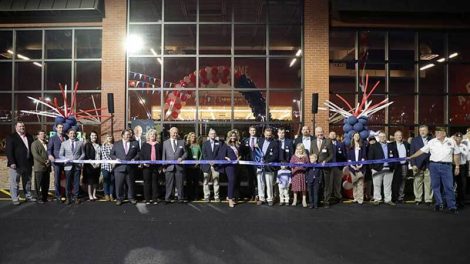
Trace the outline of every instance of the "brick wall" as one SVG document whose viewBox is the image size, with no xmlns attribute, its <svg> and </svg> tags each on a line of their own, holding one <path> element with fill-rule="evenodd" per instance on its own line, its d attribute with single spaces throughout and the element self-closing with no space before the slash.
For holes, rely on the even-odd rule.
<svg viewBox="0 0 470 264">
<path fill-rule="evenodd" d="M 312 93 L 319 93 L 319 106 L 323 106 L 324 101 L 329 99 L 329 7 L 328 0 L 310 0 L 305 2 L 304 13 L 304 69 L 305 107 L 304 120 L 307 125 L 312 126 L 312 116 L 311 112 L 312 104 Z M 318 114 L 316 114 L 316 126 L 322 126 L 327 133 L 329 125 L 328 120 L 328 111 L 319 110 Z"/>
<path fill-rule="evenodd" d="M 125 49 L 126 29 L 126 24 L 127 10 L 126 1 L 105 0 L 106 12 L 106 16 L 102 23 L 103 32 L 102 33 L 102 43 L 103 47 L 102 56 L 102 89 L 101 104 L 105 109 L 102 114 L 108 115 L 107 108 L 107 93 L 114 93 L 114 105 L 115 109 L 114 120 L 114 135 L 115 139 L 119 138 L 120 132 L 125 126 L 125 106 L 126 94 L 125 90 L 126 70 L 126 53 Z M 101 125 L 102 133 L 110 132 L 111 122 L 109 121 Z"/>
</svg>

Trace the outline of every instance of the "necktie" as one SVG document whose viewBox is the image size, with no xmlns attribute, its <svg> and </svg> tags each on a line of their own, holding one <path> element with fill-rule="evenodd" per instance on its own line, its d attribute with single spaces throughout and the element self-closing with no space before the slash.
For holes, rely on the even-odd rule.
<svg viewBox="0 0 470 264">
<path fill-rule="evenodd" d="M 75 144 L 74 143 L 76 142 L 72 141 L 71 142 L 71 147 L 72 153 L 74 153 L 75 145 L 74 147 Z"/>
<path fill-rule="evenodd" d="M 319 139 L 317 141 L 317 145 L 319 151 L 321 148 L 322 143 L 321 139 Z"/>
<path fill-rule="evenodd" d="M 213 153 L 214 151 L 214 141 L 211 141 L 211 149 Z"/>
<path fill-rule="evenodd" d="M 60 134 L 59 138 L 62 143 L 63 139 L 63 138 Z"/>
<path fill-rule="evenodd" d="M 176 144 L 175 140 L 171 140 L 172 144 L 173 151 L 176 152 Z"/>
<path fill-rule="evenodd" d="M 254 141 L 254 137 L 251 138 L 250 146 L 252 150 L 254 149 L 254 145 L 255 145 Z"/>
<path fill-rule="evenodd" d="M 128 150 L 128 142 L 124 142 L 125 155 L 126 154 L 127 156 Z"/>
</svg>

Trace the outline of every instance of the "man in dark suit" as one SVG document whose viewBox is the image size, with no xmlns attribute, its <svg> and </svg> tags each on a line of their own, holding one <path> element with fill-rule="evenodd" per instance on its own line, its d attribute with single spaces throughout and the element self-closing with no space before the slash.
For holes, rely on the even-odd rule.
<svg viewBox="0 0 470 264">
<path fill-rule="evenodd" d="M 47 202 L 47 198 L 49 187 L 50 180 L 51 162 L 48 158 L 46 135 L 46 131 L 40 130 L 37 135 L 37 139 L 32 143 L 31 148 L 31 153 L 33 157 L 34 163 L 35 183 L 35 187 L 37 195 L 38 203 L 42 203 Z"/>
<path fill-rule="evenodd" d="M 64 168 L 66 179 L 66 185 L 65 189 L 66 197 L 66 205 L 70 205 L 73 199 L 77 205 L 80 203 L 79 197 L 80 181 L 80 177 L 82 165 L 83 164 L 66 162 L 68 161 L 75 160 L 83 160 L 85 156 L 83 145 L 83 141 L 76 140 L 76 131 L 73 129 L 69 129 L 67 133 L 68 135 L 68 140 L 62 142 L 61 147 L 59 151 L 59 158 L 65 161 Z M 70 187 L 72 184 L 73 186 L 72 192 L 71 194 Z"/>
<path fill-rule="evenodd" d="M 279 156 L 279 162 L 283 162 L 287 163 L 291 161 L 290 160 L 295 151 L 293 146 L 293 140 L 290 139 L 285 137 L 286 136 L 286 132 L 285 128 L 280 127 L 282 128 L 278 128 L 277 133 L 278 137 L 277 141 Z M 278 188 L 274 188 L 274 198 L 279 197 L 279 194 L 284 190 L 281 185 L 280 189 L 278 185 Z M 284 166 L 278 168 L 278 171 L 282 169 L 289 169 L 288 167 Z M 278 172 L 277 171 L 275 176 L 277 179 L 277 174 Z M 277 181 L 274 181 L 275 186 L 277 183 Z M 281 206 L 283 202 L 281 200 Z M 288 203 L 288 200 L 285 202 Z"/>
<path fill-rule="evenodd" d="M 175 187 L 175 181 L 178 195 L 178 202 L 184 202 L 184 192 L 183 188 L 184 182 L 184 165 L 175 164 L 165 165 L 165 177 L 166 185 L 165 202 L 169 204 L 172 193 Z M 186 159 L 188 154 L 185 145 L 184 140 L 178 140 L 178 129 L 175 127 L 170 128 L 170 129 L 170 138 L 163 142 L 163 147 L 162 160 L 172 160 L 180 162 Z"/>
<path fill-rule="evenodd" d="M 316 154 L 318 163 L 322 163 L 324 164 L 332 161 L 334 154 L 333 150 L 333 146 L 330 140 L 326 139 L 324 136 L 324 132 L 322 127 L 315 127 L 315 138 L 313 142 L 311 142 L 311 153 Z M 333 187 L 333 178 L 331 175 L 331 169 L 327 167 L 323 168 L 318 168 L 318 176 L 323 177 L 324 189 L 324 207 L 329 209 L 330 201 L 331 196 Z"/>
<path fill-rule="evenodd" d="M 209 181 L 213 180 L 214 198 L 214 202 L 220 202 L 219 193 L 219 178 L 220 172 L 223 172 L 223 167 L 217 164 L 201 164 L 201 169 L 203 172 L 203 183 L 204 201 L 209 203 L 210 197 Z M 216 139 L 216 131 L 211 128 L 208 134 L 209 140 L 205 141 L 202 146 L 202 160 L 216 160 L 223 159 L 224 157 L 221 158 L 221 153 L 223 150 L 222 146 L 222 142 Z"/>
<path fill-rule="evenodd" d="M 277 134 L 278 134 L 278 138 L 277 142 L 279 149 L 279 161 L 282 162 L 290 162 L 290 160 L 295 151 L 294 150 L 294 145 L 292 140 L 288 138 L 285 137 L 286 133 L 286 132 L 285 128 L 279 128 Z"/>
<path fill-rule="evenodd" d="M 123 164 L 116 164 L 113 170 L 115 175 L 116 197 L 116 205 L 121 205 L 124 199 L 124 183 L 127 183 L 128 198 L 132 204 L 136 204 L 134 188 L 135 180 L 133 171 L 137 165 Z M 113 159 L 125 161 L 129 161 L 138 159 L 140 150 L 139 146 L 137 141 L 131 141 L 131 134 L 128 129 L 121 132 L 121 140 L 115 143 L 112 148 L 110 156 Z"/>
<path fill-rule="evenodd" d="M 406 178 L 408 173 L 408 162 L 406 161 L 399 162 L 391 163 L 390 164 L 393 168 L 394 173 L 392 183 L 392 201 L 394 202 L 403 203 L 404 199 L 404 191 L 406 182 Z M 394 134 L 394 141 L 389 144 L 390 148 L 389 152 L 393 153 L 388 158 L 405 158 L 410 156 L 410 147 L 409 143 L 403 140 L 403 133 L 398 129 Z"/>
<path fill-rule="evenodd" d="M 55 194 L 56 200 L 59 204 L 61 201 L 61 186 L 60 184 L 61 180 L 61 176 L 64 171 L 64 163 L 54 163 L 55 159 L 59 159 L 59 155 L 60 147 L 62 143 L 65 139 L 63 132 L 63 124 L 56 124 L 56 134 L 49 139 L 47 152 L 49 160 L 53 162 L 54 180 Z"/>
<path fill-rule="evenodd" d="M 415 200 L 416 204 L 423 202 L 423 191 L 424 193 L 424 202 L 429 205 L 432 203 L 433 198 L 433 194 L 431 186 L 431 181 L 429 167 L 429 160 L 430 154 L 426 153 L 414 159 L 410 160 L 414 176 L 414 190 Z M 429 134 L 428 126 L 422 124 L 419 128 L 419 136 L 413 138 L 411 142 L 410 151 L 411 156 L 426 145 L 433 138 Z"/>
<path fill-rule="evenodd" d="M 19 182 L 21 177 L 23 190 L 25 194 L 26 200 L 35 202 L 37 200 L 32 196 L 31 189 L 31 181 L 33 161 L 31 150 L 31 145 L 33 141 L 33 137 L 25 132 L 25 126 L 23 122 L 17 122 L 15 126 L 15 132 L 7 137 L 6 143 L 7 166 L 9 169 L 10 191 L 13 204 L 18 205 L 20 204 L 19 197 Z"/>
<path fill-rule="evenodd" d="M 384 203 L 394 206 L 395 204 L 392 200 L 392 190 L 393 170 L 393 166 L 388 163 L 376 163 L 370 165 L 372 171 L 372 175 L 374 188 L 374 199 L 372 203 L 375 205 L 379 205 L 382 201 L 382 197 L 381 193 L 383 184 L 384 199 Z M 390 157 L 393 158 L 393 154 L 390 150 L 390 147 L 386 140 L 386 134 L 383 132 L 379 132 L 378 137 L 379 141 L 376 143 L 371 145 L 369 149 L 368 156 L 368 160 L 386 159 Z"/>
<path fill-rule="evenodd" d="M 310 134 L 310 128 L 307 126 L 303 126 L 301 130 L 301 135 L 297 137 L 294 141 L 294 144 L 293 149 L 295 150 L 297 145 L 301 142 L 304 146 L 306 151 L 308 151 L 308 156 L 311 152 L 312 154 L 312 148 L 313 142 L 315 138 Z"/>
<path fill-rule="evenodd" d="M 344 162 L 348 159 L 346 158 L 347 152 L 346 147 L 343 142 L 339 141 L 335 132 L 331 131 L 329 134 L 329 138 L 333 146 L 333 157 L 331 162 Z M 331 167 L 331 175 L 333 182 L 333 194 L 335 198 L 340 202 L 342 198 L 341 189 L 342 191 L 342 174 L 343 166 L 337 167 Z"/>
<path fill-rule="evenodd" d="M 273 188 L 274 174 L 276 170 L 277 172 L 277 167 L 273 166 L 264 166 L 257 169 L 257 178 L 258 194 L 259 200 L 257 201 L 257 205 L 261 205 L 263 203 L 267 201 L 269 206 L 273 206 Z M 272 128 L 269 127 L 264 130 L 264 138 L 259 139 L 258 146 L 261 151 L 263 156 L 262 161 L 266 163 L 273 162 L 278 162 L 279 158 L 279 148 L 276 141 L 273 138 L 272 132 Z M 267 195 L 267 200 L 265 197 L 265 188 Z"/>
<path fill-rule="evenodd" d="M 257 131 L 255 126 L 249 126 L 249 137 L 243 139 L 240 147 L 242 159 L 248 161 L 255 161 L 255 149 L 258 144 L 258 139 L 256 135 Z M 241 168 L 247 170 L 246 176 L 247 174 L 248 188 L 249 198 L 254 201 L 257 194 L 256 191 L 256 166 L 244 166 Z"/>
</svg>

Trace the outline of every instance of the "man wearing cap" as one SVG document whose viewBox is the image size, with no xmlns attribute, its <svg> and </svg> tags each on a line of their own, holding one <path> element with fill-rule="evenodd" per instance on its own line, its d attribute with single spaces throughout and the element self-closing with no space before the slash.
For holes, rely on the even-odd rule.
<svg viewBox="0 0 470 264">
<path fill-rule="evenodd" d="M 454 174 L 457 175 L 460 173 L 460 150 L 455 141 L 451 138 L 446 137 L 446 130 L 442 127 L 438 127 L 436 130 L 436 137 L 430 140 L 427 145 L 424 146 L 414 154 L 407 159 L 413 159 L 425 153 L 430 153 L 430 161 L 429 168 L 431 176 L 431 183 L 436 202 L 435 207 L 435 211 L 442 211 L 444 207 L 441 192 L 441 187 L 443 187 L 447 207 L 451 213 L 457 213 L 456 203 L 453 188 L 452 161 L 456 162 Z"/>
</svg>

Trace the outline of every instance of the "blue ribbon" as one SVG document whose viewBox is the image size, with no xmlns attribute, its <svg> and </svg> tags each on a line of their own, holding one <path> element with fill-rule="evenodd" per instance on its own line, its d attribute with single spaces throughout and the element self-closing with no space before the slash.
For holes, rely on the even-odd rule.
<svg viewBox="0 0 470 264">
<path fill-rule="evenodd" d="M 321 163 L 298 163 L 276 162 L 272 162 L 268 163 L 256 161 L 220 160 L 184 160 L 180 162 L 176 160 L 55 160 L 56 163 L 66 163 L 66 165 L 70 163 L 81 164 L 95 164 L 104 163 L 121 165 L 122 164 L 130 165 L 143 164 L 166 165 L 189 165 L 208 164 L 212 165 L 216 164 L 221 165 L 234 165 L 239 164 L 239 165 L 262 166 L 272 166 L 279 167 L 283 166 L 288 167 L 316 167 L 320 168 L 331 167 L 337 167 L 353 165 L 362 165 L 386 163 L 390 163 L 406 161 L 406 158 L 392 158 L 388 159 L 383 159 L 360 161 L 341 162 Z"/>
</svg>

